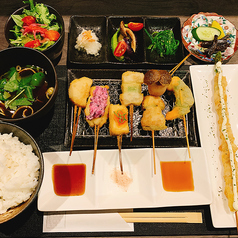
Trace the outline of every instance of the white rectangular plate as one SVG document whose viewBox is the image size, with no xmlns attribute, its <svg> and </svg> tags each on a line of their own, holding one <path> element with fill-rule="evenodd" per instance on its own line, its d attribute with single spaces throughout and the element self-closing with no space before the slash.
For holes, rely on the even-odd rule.
<svg viewBox="0 0 238 238">
<path fill-rule="evenodd" d="M 214 65 L 195 65 L 190 67 L 190 69 L 196 109 L 201 142 L 202 146 L 205 150 L 208 161 L 209 169 L 211 177 L 213 200 L 210 206 L 211 210 L 212 219 L 214 227 L 220 228 L 231 227 L 236 227 L 235 218 L 234 213 L 230 212 L 228 207 L 228 203 L 223 191 L 224 186 L 223 173 L 223 167 L 221 161 L 221 155 L 218 148 L 220 144 L 219 141 L 219 134 L 217 120 L 218 118 L 215 111 L 215 107 L 213 98 L 214 92 Z M 227 96 L 229 117 L 234 137 L 238 139 L 238 92 L 237 94 L 238 82 L 237 78 L 238 72 L 238 64 L 233 64 L 229 65 L 222 65 L 223 74 L 226 78 L 228 83 L 227 90 Z M 236 145 L 237 141 L 235 141 Z"/>
<path fill-rule="evenodd" d="M 93 151 L 74 151 L 69 159 L 69 152 L 55 152 L 43 153 L 44 161 L 44 174 L 43 181 L 38 198 L 38 209 L 41 211 L 52 211 L 85 210 L 115 209 L 134 208 L 157 207 L 211 204 L 211 190 L 205 154 L 202 148 L 190 148 L 194 183 L 195 188 L 193 192 L 167 192 L 163 189 L 160 168 L 160 161 L 168 161 L 166 160 L 180 161 L 189 160 L 188 155 L 187 148 L 166 148 L 164 149 L 156 149 L 156 176 L 153 172 L 152 149 L 122 149 L 123 172 L 133 181 L 128 187 L 124 186 L 119 186 L 113 180 L 111 176 L 115 170 L 120 170 L 119 163 L 118 150 L 98 150 L 95 168 L 95 175 L 91 174 L 93 157 Z M 86 163 L 86 189 L 84 194 L 80 196 L 58 196 L 54 193 L 52 177 L 52 165 L 61 163 Z"/>
</svg>

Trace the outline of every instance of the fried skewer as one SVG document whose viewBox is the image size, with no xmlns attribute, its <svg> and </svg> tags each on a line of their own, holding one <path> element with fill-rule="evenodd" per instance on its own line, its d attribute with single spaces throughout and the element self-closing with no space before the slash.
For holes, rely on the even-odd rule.
<svg viewBox="0 0 238 238">
<path fill-rule="evenodd" d="M 238 195 L 237 191 L 238 177 L 237 171 L 238 171 L 237 157 L 238 149 L 237 145 L 235 144 L 235 140 L 229 119 L 229 115 L 227 101 L 227 92 L 226 94 L 227 81 L 225 76 L 223 76 L 221 66 L 221 59 L 219 59 L 219 54 L 217 54 L 218 61 L 216 61 L 215 70 L 216 74 L 214 78 L 214 97 L 215 107 L 218 117 L 218 124 L 220 135 L 221 142 L 219 148 L 221 150 L 221 154 L 222 162 L 224 170 L 224 178 L 225 184 L 224 193 L 228 200 L 228 205 L 231 212 L 235 212 L 236 224 L 238 230 L 237 214 L 238 208 Z"/>
<path fill-rule="evenodd" d="M 74 113 L 73 128 L 71 142 L 70 151 L 69 155 L 71 156 L 73 149 L 74 142 L 77 130 L 79 119 L 81 113 L 81 109 L 86 107 L 86 101 L 89 95 L 90 88 L 93 82 L 92 79 L 85 77 L 81 77 L 83 78 L 75 79 L 71 82 L 68 90 L 69 98 L 74 105 Z"/>
<path fill-rule="evenodd" d="M 122 85 L 121 83 L 122 94 L 120 94 L 120 100 L 122 105 L 129 106 L 130 122 L 130 141 L 132 141 L 133 135 L 133 115 L 134 105 L 137 106 L 141 105 L 141 104 L 143 100 L 143 95 L 141 92 L 141 86 L 144 81 L 144 74 L 139 72 L 127 71 L 122 74 Z"/>
<path fill-rule="evenodd" d="M 190 159 L 191 157 L 190 150 L 186 124 L 186 120 L 185 115 L 190 112 L 190 109 L 194 103 L 194 99 L 192 93 L 190 89 L 179 77 L 175 76 L 174 75 L 170 84 L 166 90 L 173 91 L 176 99 L 173 109 L 166 114 L 166 120 L 173 120 L 177 118 L 182 118 L 183 120 L 184 127 L 186 138 L 187 145 L 189 156 Z"/>
<path fill-rule="evenodd" d="M 153 152 L 154 168 L 154 174 L 156 174 L 156 169 L 155 152 L 154 133 L 155 130 L 163 130 L 167 128 L 165 124 L 165 118 L 163 114 L 162 115 L 162 111 L 165 107 L 165 104 L 161 98 L 162 97 L 149 95 L 144 97 L 144 99 L 142 103 L 142 109 L 144 109 L 143 115 L 141 121 L 141 123 L 143 130 L 152 131 Z"/>
<path fill-rule="evenodd" d="M 129 133 L 128 116 L 128 110 L 126 106 L 117 104 L 117 105 L 110 104 L 109 109 L 109 129 L 110 135 L 115 136 L 117 136 L 117 140 L 119 152 L 119 159 L 121 171 L 122 175 L 123 173 L 122 158 L 121 154 L 122 142 L 122 136 L 123 134 L 127 134 Z"/>
<path fill-rule="evenodd" d="M 94 174 L 95 165 L 97 149 L 98 141 L 99 130 L 106 122 L 108 118 L 108 116 L 110 101 L 109 93 L 108 92 L 109 86 L 105 85 L 107 86 L 95 86 L 91 87 L 90 92 L 90 96 L 88 99 L 85 110 L 86 120 L 91 127 L 94 127 L 95 136 L 94 139 L 94 152 L 92 170 L 92 174 Z"/>
</svg>

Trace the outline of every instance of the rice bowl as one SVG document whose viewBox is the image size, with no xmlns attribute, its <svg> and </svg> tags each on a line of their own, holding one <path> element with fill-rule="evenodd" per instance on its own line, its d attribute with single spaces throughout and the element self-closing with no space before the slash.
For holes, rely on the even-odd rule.
<svg viewBox="0 0 238 238">
<path fill-rule="evenodd" d="M 38 146 L 30 134 L 18 126 L 8 123 L 0 122 L 0 175 L 0 224 L 13 218 L 27 208 L 36 197 L 40 188 L 43 176 L 43 159 L 42 154 Z"/>
</svg>

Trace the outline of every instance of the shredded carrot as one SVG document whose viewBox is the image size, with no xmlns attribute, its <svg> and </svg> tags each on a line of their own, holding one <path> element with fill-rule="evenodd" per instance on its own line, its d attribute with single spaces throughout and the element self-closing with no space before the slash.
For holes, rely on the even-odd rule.
<svg viewBox="0 0 238 238">
<path fill-rule="evenodd" d="M 86 40 L 90 42 L 94 42 L 96 40 L 92 39 L 91 30 L 87 31 L 86 31 L 82 33 L 83 35 L 82 41 L 83 39 L 83 41 Z"/>
</svg>

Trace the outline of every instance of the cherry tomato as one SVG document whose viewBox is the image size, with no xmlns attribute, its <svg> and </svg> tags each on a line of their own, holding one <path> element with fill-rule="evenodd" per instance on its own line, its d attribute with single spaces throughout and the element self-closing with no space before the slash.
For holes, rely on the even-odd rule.
<svg viewBox="0 0 238 238">
<path fill-rule="evenodd" d="M 60 36 L 60 33 L 57 31 L 53 30 L 49 30 L 45 33 L 45 37 L 49 39 L 51 41 L 57 41 Z"/>
<path fill-rule="evenodd" d="M 26 25 L 30 25 L 36 22 L 36 18 L 32 16 L 24 16 L 26 17 L 22 18 L 23 23 Z"/>
<path fill-rule="evenodd" d="M 39 46 L 40 46 L 40 41 L 38 40 L 33 40 L 28 42 L 23 46 L 31 48 L 35 48 Z"/>
<path fill-rule="evenodd" d="M 120 56 L 124 55 L 125 51 L 126 53 L 127 46 L 126 42 L 124 40 L 120 40 L 122 41 L 119 41 L 116 48 L 115 49 L 114 54 L 116 57 L 120 57 Z"/>
<path fill-rule="evenodd" d="M 139 23 L 132 22 L 128 23 L 128 27 L 133 31 L 140 31 L 143 27 L 143 23 Z"/>
</svg>

